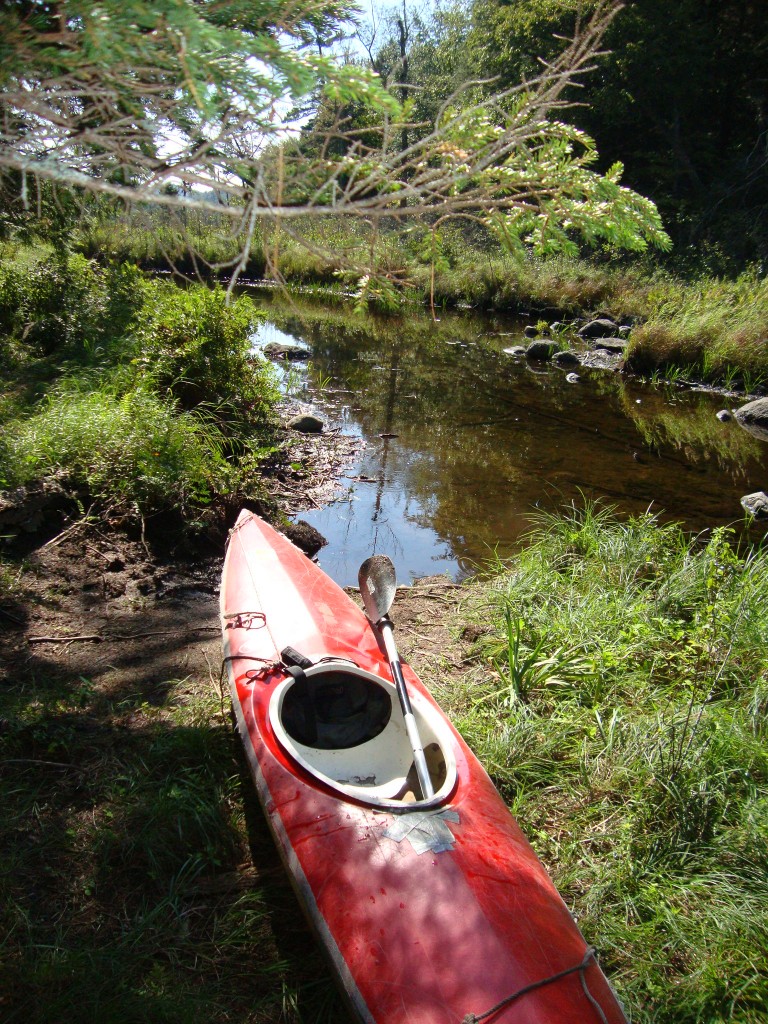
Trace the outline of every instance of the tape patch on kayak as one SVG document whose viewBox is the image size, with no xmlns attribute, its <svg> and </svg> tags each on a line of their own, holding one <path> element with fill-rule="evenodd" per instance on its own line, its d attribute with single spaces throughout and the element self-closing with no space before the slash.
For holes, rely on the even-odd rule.
<svg viewBox="0 0 768 1024">
<path fill-rule="evenodd" d="M 453 810 L 427 810 L 397 815 L 392 824 L 382 834 L 398 843 L 407 838 L 417 854 L 430 853 L 442 853 L 451 850 L 455 843 L 455 838 L 447 822 L 459 823 L 459 813 Z"/>
</svg>

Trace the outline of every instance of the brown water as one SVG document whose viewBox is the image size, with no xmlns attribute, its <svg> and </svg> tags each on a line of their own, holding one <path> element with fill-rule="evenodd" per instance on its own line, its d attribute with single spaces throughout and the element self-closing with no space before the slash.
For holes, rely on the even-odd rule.
<svg viewBox="0 0 768 1024">
<path fill-rule="evenodd" d="M 461 579 L 496 552 L 502 557 L 511 554 L 536 510 L 554 511 L 581 496 L 604 499 L 625 514 L 638 514 L 650 509 L 695 531 L 743 521 L 739 497 L 768 487 L 768 446 L 732 423 L 720 423 L 714 413 L 741 402 L 724 396 L 626 380 L 616 373 L 578 369 L 578 383 L 568 383 L 565 370 L 506 354 L 503 349 L 522 342 L 522 323 L 462 314 L 445 315 L 434 325 L 426 315 L 394 320 L 356 317 L 341 307 L 290 304 L 276 296 L 267 299 L 269 322 L 258 334 L 257 345 L 278 337 L 311 348 L 310 366 L 294 364 L 289 385 L 333 426 L 366 439 L 365 453 L 344 477 L 341 499 L 326 509 L 302 512 L 300 517 L 318 528 L 330 543 L 320 552 L 320 563 L 341 585 L 356 584 L 358 565 L 373 552 L 385 552 L 394 560 L 400 581 L 442 571 Z"/>
</svg>

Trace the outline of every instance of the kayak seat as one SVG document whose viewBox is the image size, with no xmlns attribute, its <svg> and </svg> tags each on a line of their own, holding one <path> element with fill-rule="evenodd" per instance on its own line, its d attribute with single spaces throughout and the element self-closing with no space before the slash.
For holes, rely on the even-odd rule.
<svg viewBox="0 0 768 1024">
<path fill-rule="evenodd" d="M 314 664 L 297 677 L 293 675 L 278 684 L 270 697 L 269 718 L 276 740 L 290 757 L 322 784 L 329 786 L 345 798 L 352 798 L 370 805 L 403 812 L 415 806 L 437 806 L 446 800 L 452 791 L 457 775 L 449 729 L 438 711 L 416 700 L 414 710 L 435 794 L 429 801 L 419 800 L 413 755 L 394 684 L 390 681 L 350 663 L 335 660 Z"/>
<path fill-rule="evenodd" d="M 384 730 L 391 716 L 392 706 L 390 695 L 383 687 L 345 671 L 330 671 L 318 676 L 303 676 L 288 691 L 282 705 L 282 723 L 288 735 L 302 744 L 325 750 L 351 748 L 371 740 Z"/>
</svg>

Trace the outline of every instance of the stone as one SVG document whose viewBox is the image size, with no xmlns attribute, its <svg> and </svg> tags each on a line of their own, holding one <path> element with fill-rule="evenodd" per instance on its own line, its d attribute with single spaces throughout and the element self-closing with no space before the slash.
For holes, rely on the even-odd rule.
<svg viewBox="0 0 768 1024">
<path fill-rule="evenodd" d="M 526 354 L 526 347 L 518 345 L 517 346 L 513 346 L 503 349 L 503 352 L 508 355 L 515 356 L 521 356 Z"/>
<path fill-rule="evenodd" d="M 578 355 L 572 351 L 567 350 L 557 352 L 554 356 L 554 362 L 561 367 L 570 367 L 580 365 L 580 361 Z"/>
<path fill-rule="evenodd" d="M 768 440 L 768 398 L 761 398 L 751 402 L 735 411 L 734 415 L 738 423 L 746 430 L 755 436 L 763 440 Z"/>
<path fill-rule="evenodd" d="M 539 331 L 537 327 L 533 325 L 527 325 L 524 329 L 524 336 L 531 338 L 535 338 L 539 335 Z"/>
<path fill-rule="evenodd" d="M 317 417 L 310 414 L 301 414 L 292 418 L 287 424 L 288 428 L 302 433 L 311 434 L 323 433 L 324 425 L 322 420 Z"/>
<path fill-rule="evenodd" d="M 746 512 L 755 519 L 762 520 L 768 519 L 768 495 L 763 491 L 759 491 L 741 497 L 740 502 Z"/>
<path fill-rule="evenodd" d="M 618 370 L 622 363 L 622 356 L 617 353 L 611 352 L 605 349 L 596 349 L 584 354 L 581 359 L 581 365 L 588 368 L 608 370 Z"/>
<path fill-rule="evenodd" d="M 581 378 L 576 372 L 571 372 L 566 375 L 565 379 L 567 383 L 575 384 L 579 382 Z"/>
<path fill-rule="evenodd" d="M 307 360 L 311 353 L 306 349 L 296 345 L 291 345 L 278 342 L 271 342 L 264 346 L 262 350 L 265 356 L 272 359 L 291 361 L 300 361 Z"/>
<path fill-rule="evenodd" d="M 313 557 L 320 549 L 328 543 L 327 539 L 315 528 L 302 519 L 288 525 L 283 529 L 286 536 L 309 557 Z"/>
<path fill-rule="evenodd" d="M 74 500 L 56 476 L 41 479 L 13 491 L 0 494 L 0 533 L 7 527 L 25 533 L 32 534 L 59 527 L 63 513 L 74 507 Z"/>
<path fill-rule="evenodd" d="M 587 323 L 578 330 L 579 335 L 585 338 L 607 338 L 616 336 L 618 329 L 617 324 L 611 320 L 606 318 L 597 318 Z"/>
<path fill-rule="evenodd" d="M 526 350 L 526 355 L 529 359 L 538 360 L 551 360 L 555 353 L 560 349 L 556 342 L 549 340 L 539 340 L 531 343 Z"/>
<path fill-rule="evenodd" d="M 733 414 L 728 410 L 724 409 L 717 412 L 716 416 L 719 421 L 723 422 L 727 422 L 733 420 Z"/>
<path fill-rule="evenodd" d="M 628 345 L 628 339 L 617 337 L 607 337 L 594 340 L 593 344 L 595 348 L 606 350 L 610 352 L 623 353 Z"/>
</svg>

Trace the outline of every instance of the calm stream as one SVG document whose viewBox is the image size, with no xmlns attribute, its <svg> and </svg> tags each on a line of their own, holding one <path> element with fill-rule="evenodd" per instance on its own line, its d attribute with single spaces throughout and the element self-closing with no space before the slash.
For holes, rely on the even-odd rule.
<svg viewBox="0 0 768 1024">
<path fill-rule="evenodd" d="M 260 295 L 256 301 L 268 309 L 269 322 L 258 331 L 256 347 L 276 340 L 309 348 L 310 362 L 289 364 L 287 386 L 331 426 L 366 439 L 361 459 L 346 470 L 339 499 L 327 508 L 299 513 L 329 540 L 318 556 L 321 565 L 341 585 L 356 584 L 359 564 L 374 551 L 388 554 L 396 565 L 399 581 L 444 571 L 459 580 L 494 554 L 509 556 L 536 510 L 555 511 L 574 498 L 603 498 L 626 514 L 652 510 L 695 531 L 743 521 L 739 497 L 768 487 L 768 446 L 732 422 L 720 423 L 715 414 L 721 408 L 738 407 L 742 399 L 625 380 L 617 373 L 577 368 L 578 382 L 568 383 L 565 370 L 505 354 L 504 349 L 523 342 L 521 321 L 446 313 L 436 325 L 424 314 L 401 319 L 357 317 L 342 306 L 324 306 Z"/>
</svg>

